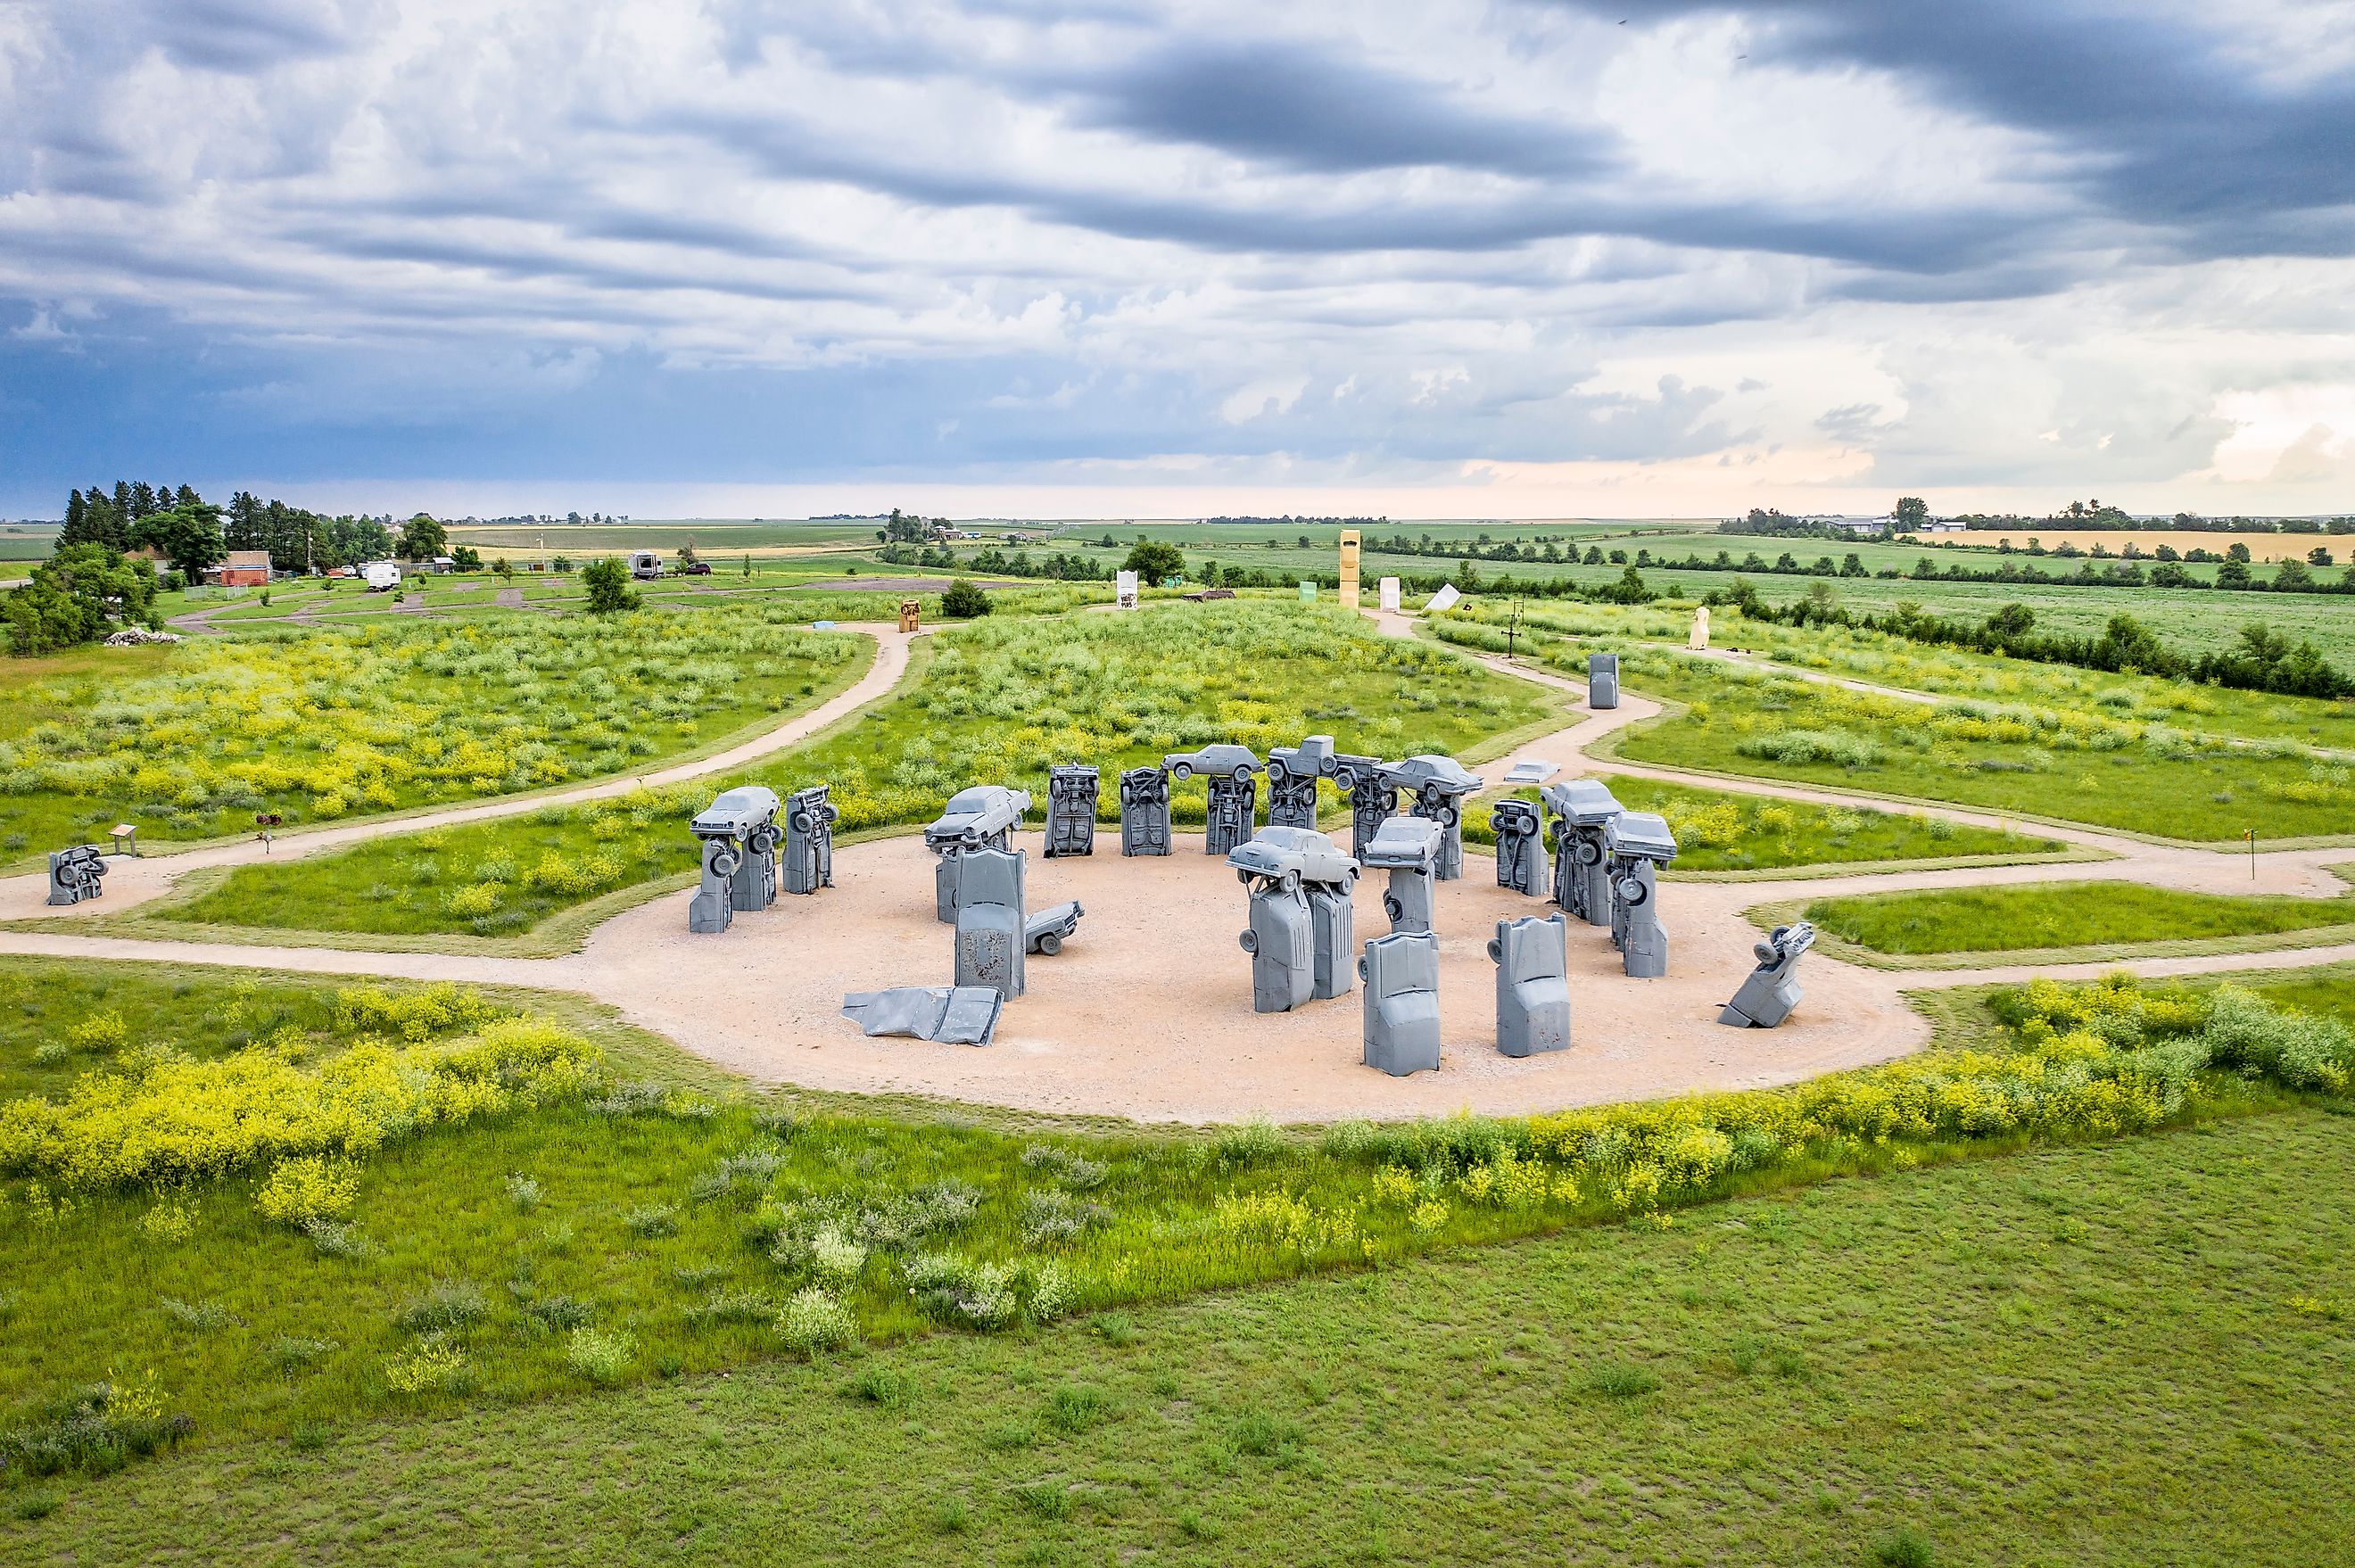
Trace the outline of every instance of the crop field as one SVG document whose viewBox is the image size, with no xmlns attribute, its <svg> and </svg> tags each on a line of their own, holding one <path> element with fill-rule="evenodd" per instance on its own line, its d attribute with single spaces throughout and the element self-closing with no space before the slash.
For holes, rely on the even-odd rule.
<svg viewBox="0 0 2355 1568">
<path fill-rule="evenodd" d="M 0 845 L 10 852 L 72 841 L 121 820 L 155 839 L 208 838 L 250 827 L 255 813 L 278 813 L 290 826 L 510 794 L 607 774 L 695 749 L 806 705 L 855 678 L 870 644 L 794 628 L 780 613 L 741 611 L 687 621 L 650 612 L 608 623 L 525 616 L 450 623 L 390 622 L 365 628 L 264 629 L 237 636 L 9 662 L 0 714 Z"/>
<path fill-rule="evenodd" d="M 936 636 L 915 687 L 839 731 L 759 765 L 756 780 L 780 792 L 830 782 L 844 834 L 929 822 L 950 795 L 975 781 L 1027 786 L 1042 818 L 1048 767 L 1057 762 L 1094 762 L 1104 771 L 1099 815 L 1117 820 L 1116 770 L 1216 740 L 1238 740 L 1262 753 L 1313 731 L 1334 733 L 1338 748 L 1395 755 L 1454 751 L 1541 720 L 1554 709 L 1541 691 L 1431 645 L 1381 637 L 1359 618 L 1260 599 L 1058 620 L 992 618 Z M 241 869 L 197 899 L 156 912 L 180 921 L 394 933 L 508 934 L 593 897 L 696 865 L 694 844 L 679 826 L 719 785 L 702 790 L 542 811 L 524 825 L 487 824 L 384 837 L 340 853 Z M 1173 815 L 1199 824 L 1205 813 L 1205 784 L 1177 788 Z"/>
<path fill-rule="evenodd" d="M 907 581 L 908 570 L 868 562 L 848 576 L 839 565 L 815 570 L 804 563 L 756 560 L 752 577 L 745 579 L 732 565 L 708 577 L 667 577 L 634 585 L 650 607 L 715 610 L 774 607 L 786 622 L 894 623 L 901 601 L 917 597 L 927 624 L 941 619 L 939 589 L 868 588 L 863 583 Z M 398 592 L 368 593 L 352 582 L 281 584 L 270 590 L 267 603 L 259 590 L 158 595 L 159 613 L 168 617 L 199 611 L 223 627 L 243 624 L 399 624 L 421 611 L 437 618 L 453 613 L 512 614 L 496 608 L 502 583 L 495 577 L 470 574 L 413 579 Z M 1110 586 L 1034 581 L 988 590 L 995 603 L 1014 613 L 1045 613 L 1108 601 Z M 585 607 L 586 594 L 577 576 L 517 576 L 514 587 L 534 610 L 572 612 Z M 937 573 L 920 573 L 923 581 L 944 582 Z"/>
<path fill-rule="evenodd" d="M 412 1430 L 444 1455 L 484 1424 L 529 1446 L 555 1440 L 588 1396 L 638 1413 L 730 1369 L 837 1413 L 763 1442 L 840 1442 L 847 1419 L 888 1421 L 931 1467 L 879 1526 L 793 1491 L 799 1530 L 886 1530 L 925 1552 L 959 1550 L 937 1509 L 953 1498 L 992 1544 L 1049 1538 L 1061 1551 L 1140 1526 L 1170 1541 L 1286 1528 L 1287 1509 L 1237 1507 L 1224 1477 L 1364 1467 L 1373 1454 L 1450 1445 L 1460 1409 L 1507 1424 L 1551 1401 L 1573 1432 L 1708 1398 L 1740 1424 L 1890 1422 L 1894 1443 L 1929 1389 L 1923 1334 L 1976 1373 L 1944 1395 L 1988 1410 L 1986 1377 L 2031 1379 L 2011 1420 L 2048 1420 L 2056 1390 L 2091 1402 L 2153 1375 L 2144 1354 L 2118 1354 L 2126 1325 L 2179 1360 L 2188 1314 L 2254 1356 L 2299 1355 L 2307 1378 L 2232 1378 L 2228 1423 L 2296 1419 L 2282 1397 L 2339 1399 L 2347 1296 L 2336 1125 L 2304 1109 L 2344 1092 L 2355 1057 L 2345 986 L 2312 1016 L 2238 987 L 2033 987 L 1970 1005 L 1945 1051 L 1798 1086 L 1516 1120 L 1336 1125 L 1311 1141 L 1253 1125 L 1192 1136 L 891 1113 L 849 1101 L 748 1099 L 658 1041 L 563 998 L 149 966 L 0 960 L 0 1252 L 12 1332 L 0 1341 L 14 1531 L 160 1529 L 135 1508 L 159 1478 L 281 1456 L 223 1484 L 272 1510 L 282 1462 L 325 1480 L 339 1464 L 403 1464 Z M 1947 1531 L 1951 1516 L 1894 1516 L 1883 1485 L 1812 1466 L 1784 1508 L 1779 1479 L 1742 1528 Z M 1149 1485 L 1124 1457 L 1064 1445 L 1164 1418 L 1191 1406 L 1202 1467 Z M 1239 1307 L 1284 1326 L 1283 1371 L 1184 1352 L 1187 1314 L 1231 1326 Z M 1435 1333 L 1372 1337 L 1397 1362 L 1348 1354 L 1351 1295 L 1393 1313 L 1418 1299 Z M 2170 1264 L 2179 1309 L 2152 1312 L 2092 1288 L 2145 1253 Z M 2137 1432 L 2149 1455 L 2109 1483 L 2140 1492 L 2191 1455 L 2158 1418 Z M 1157 1309 L 1221 1286 L 1336 1275 L 1304 1293 Z M 2051 1360 L 2084 1314 L 2109 1326 L 2107 1355 Z M 1568 1336 L 1501 1346 L 1444 1328 L 1472 1307 L 1502 1335 Z M 1860 1324 L 1838 1306 L 1870 1280 L 1902 1304 Z M 1872 1177 L 1727 1210 L 1707 1205 L 1838 1175 Z M 1351 1458 L 1338 1434 L 1372 1420 L 1398 1438 Z M 1626 1529 L 1644 1512 L 1610 1489 L 1586 1506 Z M 1561 1232 L 1534 1250 L 1431 1253 Z M 1742 1446 L 1711 1421 L 1684 1441 Z M 486 1486 L 467 1456 L 446 1483 Z M 1150 1376 L 1195 1381 L 1144 1396 Z"/>
<path fill-rule="evenodd" d="M 1877 952 L 1894 955 L 1999 952 L 2254 936 L 2355 927 L 2355 896 L 2324 900 L 2295 897 L 2236 897 L 2183 891 L 2133 883 L 2094 881 L 1891 892 L 1814 901 L 1806 907 L 1806 918 L 1835 935 Z"/>
</svg>

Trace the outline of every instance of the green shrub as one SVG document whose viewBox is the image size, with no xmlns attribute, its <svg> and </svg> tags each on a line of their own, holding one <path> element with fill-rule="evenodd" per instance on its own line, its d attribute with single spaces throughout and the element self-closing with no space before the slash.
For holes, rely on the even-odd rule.
<svg viewBox="0 0 2355 1568">
<path fill-rule="evenodd" d="M 814 1360 L 820 1351 L 846 1345 L 856 1332 L 853 1317 L 834 1294 L 814 1285 L 793 1295 L 777 1315 L 775 1325 L 780 1339 L 787 1348 Z"/>
<path fill-rule="evenodd" d="M 574 1371 L 599 1385 L 611 1385 L 624 1379 L 636 1358 L 637 1345 L 634 1337 L 623 1331 L 602 1331 L 586 1325 L 573 1328 L 568 1344 L 567 1363 Z"/>
</svg>

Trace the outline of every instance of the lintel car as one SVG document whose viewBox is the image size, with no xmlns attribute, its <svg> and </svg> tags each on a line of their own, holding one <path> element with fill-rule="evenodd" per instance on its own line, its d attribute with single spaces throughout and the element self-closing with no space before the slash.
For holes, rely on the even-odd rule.
<svg viewBox="0 0 2355 1568">
<path fill-rule="evenodd" d="M 1176 780 L 1182 782 L 1198 773 L 1205 775 L 1247 777 L 1261 770 L 1262 764 L 1259 758 L 1247 747 L 1233 743 L 1213 743 L 1191 752 L 1167 753 L 1163 763 Z"/>
</svg>

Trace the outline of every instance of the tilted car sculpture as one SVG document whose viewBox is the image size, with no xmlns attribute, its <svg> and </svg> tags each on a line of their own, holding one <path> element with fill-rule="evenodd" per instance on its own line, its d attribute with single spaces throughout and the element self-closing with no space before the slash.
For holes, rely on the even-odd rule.
<svg viewBox="0 0 2355 1568">
<path fill-rule="evenodd" d="M 96 845 L 84 844 L 48 853 L 48 904 L 53 906 L 71 905 L 103 896 L 102 880 L 107 871 L 101 850 Z"/>
<path fill-rule="evenodd" d="M 1810 923 L 1803 921 L 1774 927 L 1770 935 L 1753 945 L 1756 966 L 1720 1014 L 1719 1023 L 1739 1027 L 1775 1028 L 1785 1021 L 1804 994 L 1795 978 L 1798 961 L 1814 944 L 1817 933 Z"/>
</svg>

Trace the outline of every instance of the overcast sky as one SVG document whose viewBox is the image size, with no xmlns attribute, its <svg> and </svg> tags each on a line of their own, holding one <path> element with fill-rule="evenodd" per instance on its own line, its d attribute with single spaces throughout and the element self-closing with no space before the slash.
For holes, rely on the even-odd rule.
<svg viewBox="0 0 2355 1568">
<path fill-rule="evenodd" d="M 1881 511 L 1902 490 L 1945 510 L 2110 499 L 2144 510 L 2355 512 L 2355 0 L 1769 0 L 1723 6 L 1652 0 L 1374 0 L 1290 7 L 1254 0 L 0 0 L 0 512 L 55 517 L 68 485 L 130 476 L 255 489 L 335 508 L 780 516 L 876 507 L 1086 517 L 1266 509 L 1485 517 L 1724 513 L 1754 504 Z"/>
</svg>

